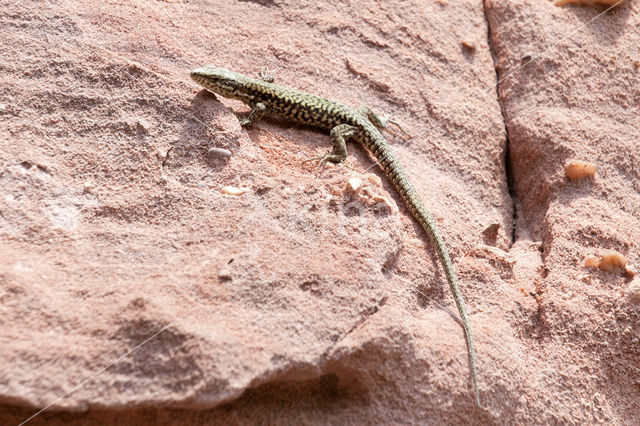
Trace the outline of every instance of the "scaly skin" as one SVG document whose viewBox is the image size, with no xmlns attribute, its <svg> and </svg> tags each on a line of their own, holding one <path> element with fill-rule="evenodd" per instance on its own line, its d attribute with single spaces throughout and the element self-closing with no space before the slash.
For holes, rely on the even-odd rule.
<svg viewBox="0 0 640 426">
<path fill-rule="evenodd" d="M 226 97 L 239 100 L 249 105 L 253 109 L 248 118 L 240 121 L 243 126 L 248 126 L 257 121 L 265 114 L 281 117 L 290 121 L 329 130 L 333 141 L 333 148 L 331 152 L 319 158 L 321 164 L 325 161 L 341 162 L 347 157 L 346 140 L 352 138 L 364 145 L 375 157 L 413 215 L 427 234 L 439 257 L 461 318 L 467 342 L 476 402 L 480 406 L 477 382 L 474 342 L 462 295 L 458 287 L 456 275 L 444 242 L 430 214 L 425 207 L 401 165 L 395 157 L 385 139 L 376 127 L 384 129 L 385 123 L 366 107 L 362 107 L 357 111 L 337 102 L 289 88 L 273 84 L 273 78 L 263 75 L 258 80 L 228 70 L 211 66 L 206 66 L 191 71 L 191 78 L 208 90 Z"/>
</svg>

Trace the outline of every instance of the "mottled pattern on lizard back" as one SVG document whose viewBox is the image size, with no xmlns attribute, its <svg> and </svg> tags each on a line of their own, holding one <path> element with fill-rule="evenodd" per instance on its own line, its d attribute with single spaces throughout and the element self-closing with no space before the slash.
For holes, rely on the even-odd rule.
<svg viewBox="0 0 640 426">
<path fill-rule="evenodd" d="M 354 114 L 358 114 L 346 106 L 322 97 L 308 94 L 292 89 L 286 89 L 275 93 L 272 86 L 277 86 L 271 83 L 262 83 L 259 87 L 255 87 L 252 83 L 251 89 L 261 94 L 261 102 L 266 106 L 268 111 L 272 114 L 292 121 L 318 127 L 329 130 L 334 127 L 340 124 L 349 124 L 356 125 Z"/>
</svg>

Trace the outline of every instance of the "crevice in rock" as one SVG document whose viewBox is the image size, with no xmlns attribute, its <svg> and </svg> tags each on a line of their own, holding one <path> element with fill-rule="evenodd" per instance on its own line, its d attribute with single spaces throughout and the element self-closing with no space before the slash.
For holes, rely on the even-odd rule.
<svg viewBox="0 0 640 426">
<path fill-rule="evenodd" d="M 512 246 L 516 241 L 516 233 L 518 216 L 517 215 L 518 211 L 517 210 L 516 196 L 514 185 L 514 178 L 511 159 L 509 134 L 505 124 L 506 139 L 505 158 L 505 172 L 507 180 L 508 190 L 509 195 L 512 201 L 513 206 L 512 219 L 513 222 L 510 236 Z M 501 112 L 503 107 L 501 106 Z M 503 114 L 503 120 L 504 118 L 504 112 Z"/>
<path fill-rule="evenodd" d="M 499 86 L 500 76 L 497 66 L 495 53 L 491 38 L 491 27 L 489 18 L 487 12 L 487 7 L 486 0 L 483 0 L 483 10 L 487 26 L 487 40 L 493 62 L 496 75 L 496 98 L 500 108 L 501 114 L 503 118 L 503 124 L 505 131 L 506 144 L 505 149 L 505 174 L 507 181 L 509 195 L 512 201 L 513 217 L 512 216 L 513 224 L 510 237 L 512 246 L 516 240 L 517 218 L 518 220 L 517 211 L 516 195 L 514 185 L 514 179 L 511 160 L 509 131 L 506 125 L 506 114 L 499 95 Z"/>
</svg>

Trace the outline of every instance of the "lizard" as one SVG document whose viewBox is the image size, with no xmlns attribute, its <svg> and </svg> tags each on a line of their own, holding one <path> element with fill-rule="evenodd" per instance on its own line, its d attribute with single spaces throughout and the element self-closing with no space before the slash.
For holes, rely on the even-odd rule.
<svg viewBox="0 0 640 426">
<path fill-rule="evenodd" d="M 343 162 L 347 156 L 346 140 L 353 139 L 362 144 L 376 159 L 414 217 L 419 223 L 428 236 L 433 247 L 437 253 L 461 318 L 467 345 L 476 404 L 480 406 L 473 336 L 463 298 L 459 288 L 455 271 L 443 239 L 431 215 L 424 205 L 402 166 L 395 156 L 380 130 L 385 129 L 389 121 L 381 118 L 365 105 L 356 110 L 338 102 L 291 88 L 275 84 L 273 77 L 264 72 L 255 78 L 211 65 L 207 65 L 190 71 L 190 78 L 209 91 L 227 98 L 239 100 L 250 106 L 251 111 L 248 117 L 240 120 L 242 127 L 249 127 L 267 114 L 285 119 L 292 122 L 329 131 L 332 142 L 332 150 L 326 154 L 309 160 L 319 160 L 316 170 L 327 161 L 338 163 Z"/>
</svg>

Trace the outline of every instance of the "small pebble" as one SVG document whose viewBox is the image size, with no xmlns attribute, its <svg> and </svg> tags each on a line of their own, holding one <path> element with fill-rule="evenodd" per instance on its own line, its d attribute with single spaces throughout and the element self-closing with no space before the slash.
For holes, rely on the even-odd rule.
<svg viewBox="0 0 640 426">
<path fill-rule="evenodd" d="M 596 166 L 592 163 L 586 161 L 578 160 L 569 160 L 564 164 L 565 173 L 569 179 L 580 179 L 585 177 L 594 176 L 596 171 Z"/>
<path fill-rule="evenodd" d="M 600 257 L 599 264 L 600 269 L 606 272 L 615 273 L 619 273 L 624 271 L 627 261 L 624 255 L 616 251 L 611 250 L 606 252 Z"/>
<path fill-rule="evenodd" d="M 616 251 L 611 250 L 606 252 L 600 257 L 599 266 L 601 270 L 612 273 L 624 271 L 627 261 L 624 255 Z"/>
<path fill-rule="evenodd" d="M 583 273 L 585 274 L 581 274 L 576 277 L 580 280 L 585 281 L 583 282 L 590 283 L 591 281 L 591 275 L 587 273 Z"/>
<path fill-rule="evenodd" d="M 215 148 L 211 148 L 207 151 L 207 155 L 211 158 L 220 159 L 224 159 L 228 158 L 232 156 L 232 152 L 226 149 L 217 147 L 213 147 Z"/>
<path fill-rule="evenodd" d="M 586 256 L 583 263 L 584 267 L 593 268 L 598 268 L 599 266 L 599 259 L 595 256 L 591 255 L 587 255 L 589 256 Z"/>
<path fill-rule="evenodd" d="M 361 178 L 355 177 L 351 177 L 353 178 L 348 179 L 345 189 L 345 191 L 354 193 L 355 195 L 359 192 L 362 187 L 363 181 Z"/>
<path fill-rule="evenodd" d="M 627 277 L 632 279 L 635 277 L 636 273 L 636 271 L 634 267 L 630 265 L 626 264 L 628 265 L 625 265 L 625 271 L 624 269 L 625 274 Z"/>
<path fill-rule="evenodd" d="M 597 268 L 610 273 L 624 273 L 627 277 L 632 278 L 635 276 L 635 270 L 632 266 L 628 265 L 626 257 L 622 254 L 614 250 L 607 250 L 599 258 L 591 255 L 586 256 L 584 260 L 584 267 Z"/>
<path fill-rule="evenodd" d="M 461 42 L 461 44 L 467 51 L 471 53 L 475 52 L 476 48 L 475 44 L 469 41 L 465 40 Z"/>
<path fill-rule="evenodd" d="M 225 186 L 221 188 L 221 192 L 224 194 L 229 195 L 242 195 L 248 192 L 250 192 L 250 188 L 243 187 Z"/>
<path fill-rule="evenodd" d="M 221 281 L 227 281 L 231 280 L 231 272 L 228 268 L 224 268 L 220 270 L 218 276 Z"/>
<path fill-rule="evenodd" d="M 83 187 L 83 191 L 86 193 L 91 193 L 95 187 L 95 186 L 91 180 L 88 180 L 84 182 Z"/>
<path fill-rule="evenodd" d="M 634 279 L 628 286 L 626 290 L 626 294 L 628 298 L 632 301 L 636 302 L 640 302 L 640 279 Z"/>
<path fill-rule="evenodd" d="M 365 176 L 367 181 L 381 188 L 382 188 L 382 182 L 381 178 L 377 175 L 370 173 Z"/>
</svg>

